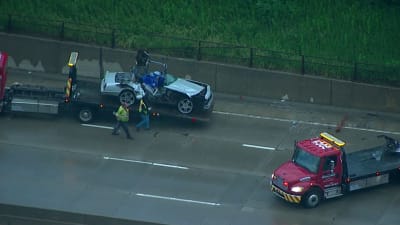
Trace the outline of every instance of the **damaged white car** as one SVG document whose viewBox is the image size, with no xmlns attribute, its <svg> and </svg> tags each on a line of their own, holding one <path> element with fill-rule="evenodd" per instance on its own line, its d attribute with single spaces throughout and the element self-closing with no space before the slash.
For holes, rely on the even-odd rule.
<svg viewBox="0 0 400 225">
<path fill-rule="evenodd" d="M 107 72 L 101 83 L 101 94 L 108 95 L 118 96 L 121 103 L 134 104 L 137 100 L 142 98 L 145 96 L 149 103 L 153 105 L 162 105 L 176 108 L 181 114 L 190 114 L 196 112 L 204 113 L 212 111 L 214 102 L 213 101 L 213 94 L 210 85 L 201 82 L 179 78 L 165 72 L 155 71 L 143 75 L 139 78 L 135 77 L 135 73 L 121 72 Z"/>
</svg>

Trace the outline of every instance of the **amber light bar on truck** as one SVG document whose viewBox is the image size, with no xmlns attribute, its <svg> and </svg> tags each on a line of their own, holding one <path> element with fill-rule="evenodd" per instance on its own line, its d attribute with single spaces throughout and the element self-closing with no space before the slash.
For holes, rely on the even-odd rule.
<svg viewBox="0 0 400 225">
<path fill-rule="evenodd" d="M 340 147 L 343 147 L 345 144 L 345 142 L 341 140 L 326 132 L 324 132 L 320 134 L 320 137 Z"/>
</svg>

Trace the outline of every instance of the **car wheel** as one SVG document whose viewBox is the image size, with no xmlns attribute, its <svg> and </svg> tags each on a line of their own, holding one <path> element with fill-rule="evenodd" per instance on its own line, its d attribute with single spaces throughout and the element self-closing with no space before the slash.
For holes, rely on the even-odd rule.
<svg viewBox="0 0 400 225">
<path fill-rule="evenodd" d="M 135 96 L 133 92 L 134 91 L 126 90 L 125 90 L 120 93 L 119 98 L 121 104 L 126 103 L 129 105 L 131 105 L 135 103 Z"/>
<path fill-rule="evenodd" d="M 188 114 L 192 112 L 193 110 L 194 105 L 193 104 L 192 100 L 188 98 L 182 98 L 182 99 L 178 101 L 177 106 L 179 112 L 183 114 Z"/>
<path fill-rule="evenodd" d="M 307 208 L 314 208 L 319 205 L 319 204 L 322 200 L 322 193 L 319 189 L 315 188 L 310 189 L 305 195 L 303 199 L 303 205 Z"/>
<path fill-rule="evenodd" d="M 80 121 L 86 123 L 91 122 L 93 119 L 93 113 L 91 109 L 89 108 L 83 108 L 79 110 L 78 116 Z"/>
</svg>

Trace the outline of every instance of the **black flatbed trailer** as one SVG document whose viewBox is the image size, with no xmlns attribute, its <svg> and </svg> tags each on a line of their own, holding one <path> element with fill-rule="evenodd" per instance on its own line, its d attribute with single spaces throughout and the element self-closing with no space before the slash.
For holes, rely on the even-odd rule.
<svg viewBox="0 0 400 225">
<path fill-rule="evenodd" d="M 68 100 L 68 104 L 70 108 L 70 110 L 74 111 L 80 121 L 87 123 L 91 122 L 100 115 L 107 115 L 111 116 L 113 111 L 116 111 L 119 106 L 117 98 L 110 96 L 101 96 L 99 88 L 99 84 L 93 82 L 83 81 L 78 81 L 75 89 L 71 91 L 71 96 Z"/>
<path fill-rule="evenodd" d="M 98 115 L 112 115 L 112 112 L 117 110 L 119 106 L 119 101 L 117 97 L 113 96 L 106 96 L 100 94 L 100 83 L 91 81 L 77 81 L 76 89 L 72 93 L 69 104 L 73 105 L 73 109 L 78 111 L 76 112 L 80 121 L 83 122 L 91 122 Z M 194 113 L 186 115 L 179 113 L 175 107 L 163 105 L 150 104 L 150 113 L 153 118 L 163 117 L 178 118 L 188 120 L 192 122 L 210 122 L 210 113 Z M 138 112 L 138 107 L 137 103 L 130 106 L 131 113 L 134 117 Z"/>
</svg>

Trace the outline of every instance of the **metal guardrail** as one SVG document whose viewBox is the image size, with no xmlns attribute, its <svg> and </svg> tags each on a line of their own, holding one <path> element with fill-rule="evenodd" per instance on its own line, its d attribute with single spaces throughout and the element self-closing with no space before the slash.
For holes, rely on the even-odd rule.
<svg viewBox="0 0 400 225">
<path fill-rule="evenodd" d="M 400 87 L 400 66 L 394 66 L 376 65 L 359 62 L 351 62 L 341 61 L 329 58 L 313 56 L 308 56 L 295 52 L 289 53 L 229 44 L 162 35 L 153 33 L 137 34 L 131 30 L 121 28 L 99 27 L 88 24 L 77 24 L 65 21 L 50 21 L 14 15 L 0 15 L 0 31 L 49 37 L 57 39 L 89 43 L 116 48 L 116 47 L 132 49 L 145 48 L 155 53 L 176 57 L 189 58 L 200 60 L 213 61 L 250 67 L 291 72 L 304 75 L 309 75 L 360 82 Z"/>
</svg>

